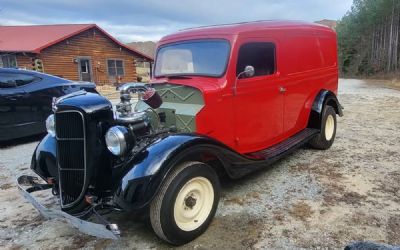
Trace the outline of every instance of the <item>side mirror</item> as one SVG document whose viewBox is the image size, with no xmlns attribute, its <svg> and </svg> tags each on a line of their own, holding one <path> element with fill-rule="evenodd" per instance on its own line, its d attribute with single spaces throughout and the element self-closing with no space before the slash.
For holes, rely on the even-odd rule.
<svg viewBox="0 0 400 250">
<path fill-rule="evenodd" d="M 255 70 L 253 66 L 249 65 L 245 67 L 244 71 L 244 75 L 247 77 L 253 77 L 255 74 Z"/>
<path fill-rule="evenodd" d="M 255 70 L 253 66 L 249 65 L 245 67 L 244 71 L 243 71 L 237 75 L 237 76 L 234 83 L 233 90 L 235 96 L 236 94 L 237 86 L 237 82 L 239 78 L 243 75 L 245 75 L 247 77 L 253 77 L 255 74 Z"/>
</svg>

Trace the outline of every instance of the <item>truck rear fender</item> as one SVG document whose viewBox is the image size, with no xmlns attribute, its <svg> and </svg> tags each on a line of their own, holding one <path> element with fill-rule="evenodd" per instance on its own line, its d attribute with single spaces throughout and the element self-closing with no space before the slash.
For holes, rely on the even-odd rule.
<svg viewBox="0 0 400 250">
<path fill-rule="evenodd" d="M 321 122 L 323 109 L 325 105 L 329 105 L 333 107 L 338 115 L 341 117 L 343 116 L 343 108 L 341 104 L 339 102 L 336 96 L 332 91 L 326 90 L 324 89 L 319 92 L 315 98 L 311 108 L 311 112 L 309 117 L 308 126 L 309 128 L 313 128 L 320 129 Z"/>
</svg>

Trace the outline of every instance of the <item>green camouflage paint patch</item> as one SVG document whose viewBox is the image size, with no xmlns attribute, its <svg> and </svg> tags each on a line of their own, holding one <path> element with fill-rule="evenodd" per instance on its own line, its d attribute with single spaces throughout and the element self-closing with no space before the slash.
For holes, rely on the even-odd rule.
<svg viewBox="0 0 400 250">
<path fill-rule="evenodd" d="M 166 116 L 166 126 L 176 126 L 179 132 L 194 132 L 196 129 L 195 117 L 202 108 L 204 104 L 203 98 L 201 92 L 197 89 L 189 86 L 168 84 L 161 85 L 156 85 L 155 88 L 163 100 L 163 104 L 161 106 L 158 110 L 158 112 L 165 112 Z"/>
</svg>

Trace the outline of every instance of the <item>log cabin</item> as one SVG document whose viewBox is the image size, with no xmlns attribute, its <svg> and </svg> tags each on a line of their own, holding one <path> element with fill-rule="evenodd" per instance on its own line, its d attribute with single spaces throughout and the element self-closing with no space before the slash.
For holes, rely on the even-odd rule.
<svg viewBox="0 0 400 250">
<path fill-rule="evenodd" d="M 99 85 L 117 84 L 125 82 L 137 81 L 136 65 L 140 62 L 153 62 L 152 57 L 144 54 L 120 42 L 105 31 L 95 24 L 63 24 L 61 25 L 6 26 L 0 26 L 0 67 L 16 67 L 39 71 L 72 80 L 79 81 L 87 81 L 94 82 Z"/>
</svg>

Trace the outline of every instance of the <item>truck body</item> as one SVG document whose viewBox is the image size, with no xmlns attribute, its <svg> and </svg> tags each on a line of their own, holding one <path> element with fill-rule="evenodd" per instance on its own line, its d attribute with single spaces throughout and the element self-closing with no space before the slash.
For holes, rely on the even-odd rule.
<svg viewBox="0 0 400 250">
<path fill-rule="evenodd" d="M 157 235 L 171 244 L 180 245 L 194 239 L 206 230 L 216 211 L 220 193 L 219 178 L 223 175 L 234 179 L 266 167 L 306 143 L 314 148 L 327 150 L 333 143 L 336 132 L 336 115 L 342 116 L 342 108 L 337 99 L 338 78 L 336 36 L 333 30 L 320 25 L 288 21 L 263 21 L 188 29 L 165 37 L 158 43 L 153 76 L 149 84 L 137 83 L 127 83 L 120 87 L 120 102 L 114 108 L 110 101 L 98 94 L 81 91 L 57 99 L 53 106 L 54 113 L 47 120 L 48 134 L 39 144 L 33 154 L 31 169 L 47 183 L 41 185 L 33 176 L 20 176 L 18 183 L 23 194 L 46 218 L 64 218 L 85 233 L 101 237 L 116 238 L 119 233 L 117 226 L 100 219 L 100 224 L 83 220 L 92 214 L 99 215 L 95 210 L 143 211 L 149 215 L 152 226 Z M 49 188 L 60 200 L 61 210 L 56 212 L 46 209 L 34 200 L 32 192 Z M 139 101 L 133 105 L 130 98 L 137 93 Z"/>
</svg>

